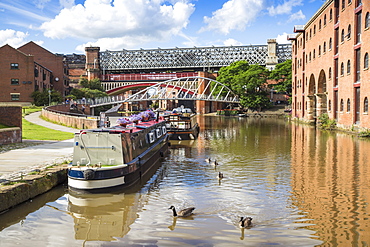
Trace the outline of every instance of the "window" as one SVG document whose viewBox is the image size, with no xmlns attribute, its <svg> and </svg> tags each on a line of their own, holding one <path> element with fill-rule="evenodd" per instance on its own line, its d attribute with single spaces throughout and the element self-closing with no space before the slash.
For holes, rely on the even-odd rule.
<svg viewBox="0 0 370 247">
<path fill-rule="evenodd" d="M 325 13 L 324 18 L 323 25 L 326 26 L 326 15 Z"/>
<path fill-rule="evenodd" d="M 348 60 L 347 65 L 347 74 L 350 74 L 351 70 L 351 65 L 350 60 Z"/>
<path fill-rule="evenodd" d="M 309 60 L 311 63 L 311 51 L 309 54 Z"/>
<path fill-rule="evenodd" d="M 361 43 L 361 22 L 362 16 L 361 12 L 360 12 L 356 14 L 356 41 L 357 45 L 359 43 Z"/>
<path fill-rule="evenodd" d="M 368 113 L 368 99 L 369 98 L 365 97 L 364 102 L 364 113 Z"/>
<path fill-rule="evenodd" d="M 316 25 L 314 25 L 313 35 L 317 34 L 316 33 Z"/>
<path fill-rule="evenodd" d="M 333 69 L 329 68 L 328 76 L 329 80 L 332 78 L 332 70 Z"/>
<path fill-rule="evenodd" d="M 364 57 L 364 69 L 368 69 L 369 67 L 369 56 L 367 52 Z"/>
<path fill-rule="evenodd" d="M 355 53 L 356 61 L 355 59 L 356 63 L 355 65 L 356 71 L 356 82 L 360 82 L 361 72 L 360 74 L 361 70 L 360 68 L 361 68 L 360 60 L 361 62 L 361 49 L 357 49 Z"/>
<path fill-rule="evenodd" d="M 370 16 L 369 12 L 366 13 L 365 22 L 365 29 L 370 27 Z"/>
<path fill-rule="evenodd" d="M 331 100 L 329 100 L 328 105 L 328 111 L 331 111 Z"/>
<path fill-rule="evenodd" d="M 20 99 L 20 94 L 18 93 L 11 93 L 11 100 L 14 101 L 19 101 Z"/>
<path fill-rule="evenodd" d="M 357 0 L 357 4 L 356 7 L 360 6 L 362 4 L 362 0 Z"/>
<path fill-rule="evenodd" d="M 329 16 L 329 21 L 332 21 L 332 13 L 333 15 L 332 9 L 330 9 Z"/>
<path fill-rule="evenodd" d="M 315 48 L 313 51 L 313 59 L 315 59 Z"/>
<path fill-rule="evenodd" d="M 326 53 L 326 42 L 324 42 L 323 49 L 323 53 Z"/>
<path fill-rule="evenodd" d="M 344 103 L 343 99 L 341 99 L 340 104 L 340 111 L 343 112 L 344 110 Z"/>
<path fill-rule="evenodd" d="M 319 56 L 321 56 L 321 46 L 319 44 L 318 55 Z"/>
<path fill-rule="evenodd" d="M 341 66 L 341 76 L 345 75 L 344 74 L 344 64 L 342 61 Z"/>
<path fill-rule="evenodd" d="M 346 37 L 348 38 L 346 39 L 350 39 L 351 37 L 351 25 L 349 24 L 348 28 L 348 32 Z"/>
<path fill-rule="evenodd" d="M 351 112 L 350 111 L 351 106 L 350 108 L 351 103 L 350 105 L 350 99 L 347 99 L 347 112 Z"/>
<path fill-rule="evenodd" d="M 342 10 L 346 9 L 345 8 L 345 0 L 342 0 Z"/>
<path fill-rule="evenodd" d="M 11 81 L 11 85 L 19 85 L 19 79 L 16 79 L 12 78 Z"/>
<path fill-rule="evenodd" d="M 341 36 L 341 42 L 344 42 L 345 34 L 344 29 L 342 29 Z"/>
<path fill-rule="evenodd" d="M 348 0 L 348 4 L 349 6 L 352 2 L 352 0 Z"/>
<path fill-rule="evenodd" d="M 322 26 L 321 28 L 322 23 L 320 18 L 319 23 L 319 30 L 321 30 Z"/>
<path fill-rule="evenodd" d="M 333 49 L 332 48 L 332 38 L 330 38 L 329 41 L 329 50 Z"/>
<path fill-rule="evenodd" d="M 11 69 L 19 69 L 19 64 L 17 63 L 11 63 L 10 67 L 11 65 Z"/>
<path fill-rule="evenodd" d="M 312 29 L 310 29 L 309 36 L 310 40 L 312 37 Z"/>
</svg>

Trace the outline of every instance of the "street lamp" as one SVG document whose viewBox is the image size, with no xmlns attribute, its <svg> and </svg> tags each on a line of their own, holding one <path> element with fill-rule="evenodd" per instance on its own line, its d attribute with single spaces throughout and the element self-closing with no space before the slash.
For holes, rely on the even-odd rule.
<svg viewBox="0 0 370 247">
<path fill-rule="evenodd" d="M 49 107 L 51 104 L 51 91 L 49 88 L 48 92 L 49 100 Z"/>
</svg>

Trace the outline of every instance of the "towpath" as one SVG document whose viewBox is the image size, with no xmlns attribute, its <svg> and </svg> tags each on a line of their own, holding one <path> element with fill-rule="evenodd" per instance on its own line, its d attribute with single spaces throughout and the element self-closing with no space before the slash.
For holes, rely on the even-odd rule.
<svg viewBox="0 0 370 247">
<path fill-rule="evenodd" d="M 73 139 L 62 141 L 43 141 L 23 140 L 23 142 L 31 142 L 40 145 L 34 145 L 19 149 L 12 150 L 0 154 L 0 182 L 17 178 L 19 178 L 21 174 L 25 174 L 35 169 L 41 168 L 68 160 L 72 158 L 73 150 Z M 73 133 L 79 132 L 78 130 L 48 122 L 40 118 L 41 112 L 36 112 L 25 116 L 25 119 L 32 123 L 52 129 Z"/>
</svg>

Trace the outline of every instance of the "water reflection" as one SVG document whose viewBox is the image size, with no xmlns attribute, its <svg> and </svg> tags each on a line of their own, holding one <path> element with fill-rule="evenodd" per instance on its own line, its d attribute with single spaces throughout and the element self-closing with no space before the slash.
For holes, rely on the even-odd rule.
<svg viewBox="0 0 370 247">
<path fill-rule="evenodd" d="M 270 119 L 207 117 L 201 117 L 199 121 L 201 129 L 199 139 L 190 141 L 173 141 L 169 156 L 159 163 L 155 175 L 144 180 L 131 191 L 95 195 L 67 194 L 63 187 L 56 195 L 45 195 L 0 216 L 0 246 L 24 245 L 43 246 L 206 246 L 265 246 L 270 245 L 293 246 L 366 246 L 370 244 L 369 230 L 370 196 L 368 154 L 370 142 L 344 134 L 323 132 L 308 126 L 295 125 L 282 120 Z M 176 218 L 168 208 L 172 205 L 177 208 L 196 207 L 193 218 Z M 240 229 L 238 223 L 241 216 L 254 218 L 252 227 Z M 216 167 L 205 161 L 207 156 L 220 162 Z M 224 179 L 218 179 L 218 172 L 224 173 Z"/>
<path fill-rule="evenodd" d="M 317 231 L 317 236 L 325 242 L 324 246 L 368 246 L 370 242 L 370 235 L 366 233 L 370 232 L 369 214 L 370 190 L 369 183 L 370 177 L 369 156 L 370 144 L 369 140 L 360 140 L 350 135 L 339 133 L 335 134 L 316 130 L 312 128 L 301 126 L 295 126 L 292 131 L 292 183 L 293 193 L 292 200 L 294 205 L 301 209 L 312 224 L 309 228 Z"/>
</svg>

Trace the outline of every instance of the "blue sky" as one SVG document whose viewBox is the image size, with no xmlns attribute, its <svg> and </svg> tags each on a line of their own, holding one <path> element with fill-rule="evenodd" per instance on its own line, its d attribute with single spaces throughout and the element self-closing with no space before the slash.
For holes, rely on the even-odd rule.
<svg viewBox="0 0 370 247">
<path fill-rule="evenodd" d="M 71 54 L 72 53 L 83 54 L 85 46 L 99 46 L 103 50 L 139 49 L 161 48 L 218 46 L 260 44 L 266 44 L 267 39 L 276 38 L 279 43 L 287 43 L 285 35 L 293 33 L 294 25 L 305 24 L 325 1 L 321 0 L 170 0 L 166 1 L 160 0 L 0 0 L 0 46 L 8 44 L 16 48 L 32 40 L 53 53 Z"/>
</svg>

